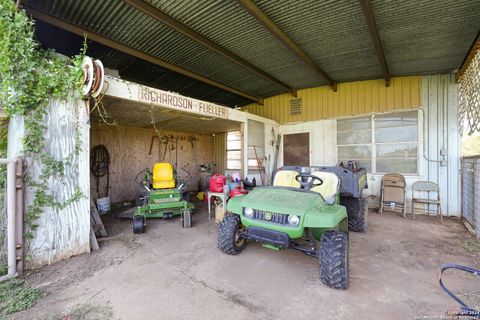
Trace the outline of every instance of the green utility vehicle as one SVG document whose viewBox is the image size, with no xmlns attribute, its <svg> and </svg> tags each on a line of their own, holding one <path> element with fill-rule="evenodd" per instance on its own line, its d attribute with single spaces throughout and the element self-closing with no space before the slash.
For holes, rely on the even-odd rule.
<svg viewBox="0 0 480 320">
<path fill-rule="evenodd" d="M 260 242 L 265 247 L 276 250 L 292 248 L 319 259 L 320 278 L 323 283 L 332 288 L 347 289 L 349 282 L 348 256 L 349 244 L 348 229 L 350 223 L 356 231 L 366 231 L 367 211 L 366 203 L 361 197 L 362 190 L 366 187 L 366 172 L 362 169 L 355 171 L 339 167 L 282 167 L 275 173 L 272 187 L 257 187 L 247 195 L 238 196 L 229 200 L 227 207 L 228 213 L 219 225 L 218 240 L 218 248 L 224 253 L 234 255 L 239 254 L 245 247 L 249 240 Z M 342 197 L 349 207 L 352 218 L 348 218 L 346 206 L 341 205 Z"/>
</svg>

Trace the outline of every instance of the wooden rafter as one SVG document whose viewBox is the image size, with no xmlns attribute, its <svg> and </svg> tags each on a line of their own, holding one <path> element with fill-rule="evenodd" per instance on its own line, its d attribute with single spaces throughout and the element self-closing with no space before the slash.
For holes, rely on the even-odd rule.
<svg viewBox="0 0 480 320">
<path fill-rule="evenodd" d="M 377 56 L 381 66 L 384 79 L 385 79 L 385 83 L 387 87 L 390 85 L 390 80 L 391 76 L 388 67 L 379 35 L 372 9 L 371 4 L 369 0 L 359 0 L 368 28 L 369 33 L 376 51 Z"/>
</svg>

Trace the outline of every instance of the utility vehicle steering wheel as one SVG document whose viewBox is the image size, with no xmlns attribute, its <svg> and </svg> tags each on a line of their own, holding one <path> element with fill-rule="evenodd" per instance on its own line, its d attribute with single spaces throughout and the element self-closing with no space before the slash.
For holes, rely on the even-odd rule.
<svg viewBox="0 0 480 320">
<path fill-rule="evenodd" d="M 316 176 L 308 174 L 306 174 L 300 173 L 302 174 L 298 174 L 295 178 L 296 181 L 299 182 L 303 190 L 304 189 L 309 190 L 315 187 L 320 186 L 323 184 L 323 180 Z M 315 184 L 315 181 L 319 181 L 317 182 Z"/>
</svg>

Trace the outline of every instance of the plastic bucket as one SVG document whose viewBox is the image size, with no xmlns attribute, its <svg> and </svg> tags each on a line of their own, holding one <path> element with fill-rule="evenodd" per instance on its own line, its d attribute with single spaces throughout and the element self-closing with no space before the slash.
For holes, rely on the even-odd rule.
<svg viewBox="0 0 480 320">
<path fill-rule="evenodd" d="M 101 213 L 105 213 L 109 211 L 110 209 L 110 198 L 108 197 L 97 198 L 97 208 L 100 214 Z"/>
</svg>

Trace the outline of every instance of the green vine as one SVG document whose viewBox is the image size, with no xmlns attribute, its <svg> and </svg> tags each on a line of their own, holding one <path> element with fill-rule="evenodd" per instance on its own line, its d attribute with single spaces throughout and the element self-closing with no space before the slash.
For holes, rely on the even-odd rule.
<svg viewBox="0 0 480 320">
<path fill-rule="evenodd" d="M 8 0 L 0 0 L 0 76 L 1 80 L 0 97 L 0 106 L 9 116 L 18 115 L 24 117 L 25 135 L 23 142 L 23 153 L 30 163 L 36 162 L 41 163 L 41 172 L 35 180 L 29 175 L 25 176 L 25 181 L 34 192 L 34 199 L 27 209 L 25 222 L 29 230 L 26 234 L 26 238 L 31 238 L 33 230 L 37 227 L 36 221 L 46 207 L 52 207 L 58 209 L 63 209 L 82 198 L 83 194 L 78 188 L 66 201 L 59 201 L 49 192 L 49 183 L 53 178 L 63 182 L 65 169 L 72 165 L 79 154 L 81 147 L 78 113 L 76 109 L 75 147 L 73 151 L 63 159 L 57 159 L 49 153 L 45 145 L 45 118 L 47 114 L 47 105 L 51 99 L 62 100 L 81 97 L 82 62 L 86 51 L 86 41 L 80 53 L 72 59 L 61 56 L 50 50 L 42 50 L 34 36 L 34 23 L 21 8 L 17 11 L 14 1 Z"/>
</svg>

